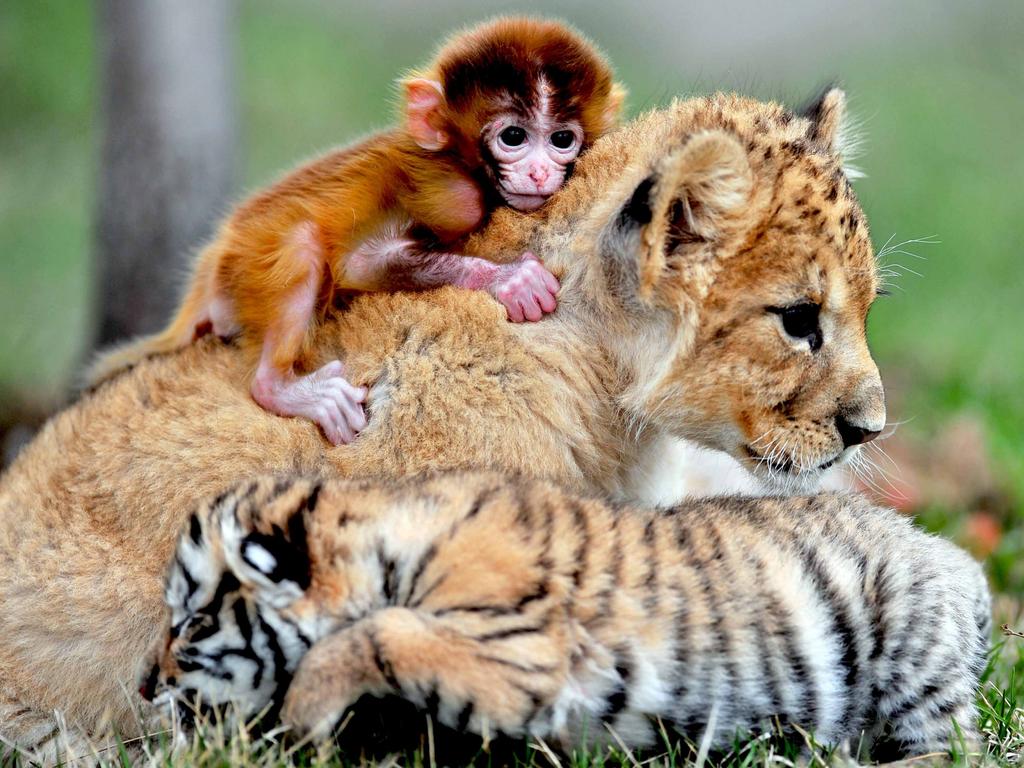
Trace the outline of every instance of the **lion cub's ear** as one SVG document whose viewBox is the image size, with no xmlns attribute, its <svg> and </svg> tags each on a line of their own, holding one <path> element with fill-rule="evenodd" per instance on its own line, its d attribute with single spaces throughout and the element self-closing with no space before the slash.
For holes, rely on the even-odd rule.
<svg viewBox="0 0 1024 768">
<path fill-rule="evenodd" d="M 807 138 L 827 153 L 837 156 L 842 163 L 844 171 L 851 180 L 861 178 L 866 174 L 854 164 L 864 141 L 859 126 L 850 118 L 847 108 L 847 99 L 843 90 L 836 87 L 829 87 L 799 110 L 799 114 L 810 121 L 807 131 Z"/>
<path fill-rule="evenodd" d="M 800 110 L 800 114 L 810 120 L 810 125 L 808 129 L 808 138 L 812 141 L 819 143 L 830 153 L 839 151 L 846 117 L 846 95 L 840 88 L 830 87 L 823 92 Z"/>
<path fill-rule="evenodd" d="M 749 203 L 753 186 L 753 174 L 744 149 L 736 138 L 722 131 L 706 131 L 694 135 L 680 148 L 659 161 L 653 173 L 640 183 L 621 212 L 617 224 L 625 235 L 631 229 L 641 235 L 636 280 L 639 298 L 649 300 L 665 275 L 672 260 L 685 260 L 687 249 L 712 243 L 728 232 L 739 219 Z"/>
</svg>

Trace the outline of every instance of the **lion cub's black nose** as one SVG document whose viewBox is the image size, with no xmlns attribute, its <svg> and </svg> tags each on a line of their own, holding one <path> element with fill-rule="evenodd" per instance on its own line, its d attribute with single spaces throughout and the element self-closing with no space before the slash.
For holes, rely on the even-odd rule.
<svg viewBox="0 0 1024 768">
<path fill-rule="evenodd" d="M 881 432 L 877 430 L 872 430 L 851 423 L 841 414 L 836 416 L 836 426 L 842 440 L 845 448 L 870 442 L 876 438 Z"/>
</svg>

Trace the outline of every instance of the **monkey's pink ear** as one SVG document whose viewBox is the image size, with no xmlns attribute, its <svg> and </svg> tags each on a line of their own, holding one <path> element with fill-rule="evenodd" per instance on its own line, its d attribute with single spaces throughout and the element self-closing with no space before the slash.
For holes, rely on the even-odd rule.
<svg viewBox="0 0 1024 768">
<path fill-rule="evenodd" d="M 440 150 L 447 144 L 448 136 L 442 128 L 443 124 L 441 110 L 445 103 L 442 85 L 437 81 L 424 78 L 410 78 L 402 81 L 405 107 L 405 127 L 417 145 L 427 150 L 434 151 Z"/>
</svg>

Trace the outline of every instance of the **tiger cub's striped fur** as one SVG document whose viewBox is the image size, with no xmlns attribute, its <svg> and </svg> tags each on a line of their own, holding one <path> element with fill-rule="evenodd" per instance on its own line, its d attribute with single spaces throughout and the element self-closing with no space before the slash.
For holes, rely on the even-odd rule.
<svg viewBox="0 0 1024 768">
<path fill-rule="evenodd" d="M 442 475 L 422 480 L 377 483 L 264 478 L 239 487 L 199 510 L 182 536 L 166 583 L 171 625 L 142 690 L 179 701 L 197 696 L 210 705 L 234 700 L 249 715 L 284 694 L 283 719 L 300 729 L 326 733 L 361 694 L 397 694 L 432 712 L 441 723 L 484 735 L 537 736 L 564 744 L 608 736 L 607 726 L 630 747 L 658 741 L 658 719 L 674 731 L 699 740 L 710 730 L 717 744 L 762 728 L 773 718 L 811 730 L 821 742 L 880 737 L 906 754 L 947 748 L 954 721 L 969 734 L 975 721 L 974 693 L 984 661 L 989 631 L 989 594 L 979 565 L 947 541 L 925 534 L 898 515 L 853 496 L 771 499 L 726 498 L 691 502 L 667 511 L 624 508 L 570 495 L 554 485 L 484 474 Z"/>
</svg>

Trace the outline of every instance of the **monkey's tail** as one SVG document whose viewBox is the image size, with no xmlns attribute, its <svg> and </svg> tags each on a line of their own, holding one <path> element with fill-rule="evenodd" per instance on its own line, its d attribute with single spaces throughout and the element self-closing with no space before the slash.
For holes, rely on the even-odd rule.
<svg viewBox="0 0 1024 768">
<path fill-rule="evenodd" d="M 130 369 L 150 356 L 169 353 L 185 346 L 177 343 L 177 339 L 171 339 L 164 331 L 154 335 L 139 337 L 99 351 L 87 368 L 84 375 L 84 388 L 90 389 L 114 377 L 121 372 Z"/>
<path fill-rule="evenodd" d="M 211 309 L 207 283 L 197 275 L 173 320 L 165 329 L 155 334 L 139 337 L 100 351 L 86 369 L 83 379 L 83 389 L 90 389 L 135 366 L 149 357 L 172 353 L 188 346 L 204 331 L 204 326 L 212 326 Z"/>
</svg>

